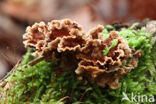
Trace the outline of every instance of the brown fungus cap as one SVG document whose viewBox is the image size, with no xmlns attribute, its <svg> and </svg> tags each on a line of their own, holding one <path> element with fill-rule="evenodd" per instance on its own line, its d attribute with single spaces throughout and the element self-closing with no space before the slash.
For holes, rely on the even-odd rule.
<svg viewBox="0 0 156 104">
<path fill-rule="evenodd" d="M 81 50 L 81 47 L 85 44 L 86 40 L 85 34 L 82 30 L 81 26 L 80 26 L 75 22 L 72 21 L 68 19 L 64 19 L 66 20 L 54 20 L 50 22 L 46 25 L 44 22 L 36 23 L 31 27 L 28 27 L 25 34 L 23 35 L 24 43 L 25 47 L 31 47 L 36 48 L 36 52 L 34 54 L 35 56 L 42 55 L 46 55 L 46 54 L 55 50 L 59 51 L 57 52 L 71 51 Z"/>
<path fill-rule="evenodd" d="M 99 28 L 99 26 L 95 28 L 88 33 L 91 37 L 90 40 L 87 41 L 85 46 L 82 51 L 78 55 L 77 53 L 77 58 L 82 59 L 78 65 L 78 67 L 75 72 L 80 75 L 83 74 L 87 75 L 88 80 L 93 83 L 96 82 L 99 86 L 104 87 L 108 84 L 110 88 L 114 89 L 118 88 L 119 80 L 121 76 L 122 76 L 136 67 L 138 62 L 138 58 L 142 55 L 142 52 L 140 51 L 136 51 L 128 46 L 128 45 L 124 40 L 123 38 L 118 35 L 118 32 L 112 31 L 106 39 L 101 38 L 102 35 L 100 36 L 97 35 L 101 34 L 101 25 Z M 110 49 L 107 55 L 104 55 L 103 50 L 107 49 L 105 48 L 111 46 L 112 43 L 116 38 L 118 41 L 116 46 Z M 127 64 L 126 66 L 122 64 Z"/>
<path fill-rule="evenodd" d="M 108 85 L 111 89 L 116 89 L 119 85 L 119 81 L 122 76 L 136 67 L 138 62 L 138 58 L 142 56 L 142 52 L 140 50 L 136 50 L 128 46 L 128 45 L 123 38 L 119 36 L 118 32 L 114 31 L 113 31 L 109 33 L 107 38 L 105 39 L 104 40 L 102 32 L 104 27 L 101 25 L 99 25 L 92 29 L 87 33 L 83 32 L 81 26 L 77 24 L 77 23 L 67 19 L 63 20 L 54 20 L 46 24 L 42 22 L 34 24 L 32 27 L 28 27 L 23 37 L 25 41 L 24 42 L 25 47 L 32 47 L 36 49 L 35 56 L 39 56 L 40 55 L 45 56 L 50 53 L 55 52 L 56 52 L 62 56 L 60 57 L 64 57 L 64 53 L 66 52 L 66 56 L 70 51 L 70 55 L 72 51 L 73 52 L 75 56 L 72 56 L 72 61 L 75 57 L 75 60 L 77 60 L 72 68 L 78 67 L 74 69 L 77 75 L 81 76 L 85 79 L 86 79 L 92 83 L 96 83 L 100 86 L 104 88 Z M 109 47 L 111 47 L 109 50 L 107 54 L 104 54 L 103 50 L 105 50 Z M 112 45 L 114 40 L 117 40 L 117 44 L 113 47 L 110 46 Z M 61 61 L 64 63 L 72 62 L 69 57 L 68 60 Z M 67 64 L 63 64 L 65 69 Z"/>
</svg>

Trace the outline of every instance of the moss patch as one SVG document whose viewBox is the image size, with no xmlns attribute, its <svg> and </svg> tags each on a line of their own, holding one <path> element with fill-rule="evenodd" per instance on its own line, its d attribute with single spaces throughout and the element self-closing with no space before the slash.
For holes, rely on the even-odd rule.
<svg viewBox="0 0 156 104">
<path fill-rule="evenodd" d="M 47 62 L 43 61 L 33 66 L 29 66 L 26 68 L 23 67 L 28 63 L 36 57 L 31 56 L 31 52 L 30 49 L 24 57 L 24 59 L 15 72 L 11 73 L 11 75 L 5 80 L 13 83 L 13 87 L 5 92 L 6 96 L 0 99 L 1 104 L 62 104 L 66 103 L 73 104 L 133 104 L 135 102 L 125 101 L 120 101 L 123 97 L 123 93 L 126 93 L 130 98 L 132 91 L 134 95 L 140 94 L 141 95 L 156 95 L 156 68 L 155 70 L 156 64 L 156 44 L 151 45 L 151 35 L 144 32 L 144 28 L 140 30 L 134 30 L 130 28 L 126 29 L 123 29 L 119 32 L 121 36 L 125 38 L 129 45 L 137 49 L 141 49 L 144 54 L 142 58 L 139 61 L 138 67 L 137 67 L 122 78 L 121 77 L 119 89 L 113 90 L 106 88 L 101 88 L 95 85 L 89 83 L 84 86 L 82 81 L 77 80 L 76 74 L 73 72 L 65 72 L 60 76 L 56 76 L 55 70 L 58 65 L 57 61 Z M 106 31 L 108 27 L 114 29 L 113 27 L 107 26 Z M 144 104 L 148 104 L 146 101 Z"/>
</svg>

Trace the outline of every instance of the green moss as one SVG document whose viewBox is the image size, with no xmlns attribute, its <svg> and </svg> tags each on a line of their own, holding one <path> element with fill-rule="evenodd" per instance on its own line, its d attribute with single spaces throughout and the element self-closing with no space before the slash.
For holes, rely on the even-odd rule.
<svg viewBox="0 0 156 104">
<path fill-rule="evenodd" d="M 150 45 L 151 43 L 152 36 L 150 34 L 146 33 L 145 32 L 145 28 L 143 27 L 142 29 L 138 30 L 134 30 L 130 28 L 126 29 L 122 29 L 119 33 L 119 35 L 125 39 L 129 46 L 135 48 L 136 49 L 140 49 L 144 51 L 145 53 L 145 49 L 143 48 L 149 48 L 152 46 Z"/>
<path fill-rule="evenodd" d="M 106 47 L 106 48 L 107 49 L 103 50 L 103 54 L 106 55 L 108 54 L 110 49 L 116 46 L 118 42 L 118 39 L 114 39 L 116 40 L 113 40 L 110 47 Z"/>
<path fill-rule="evenodd" d="M 56 76 L 55 69 L 58 65 L 57 61 L 47 62 L 43 61 L 33 66 L 29 66 L 26 68 L 23 66 L 35 58 L 31 56 L 30 49 L 24 57 L 24 59 L 15 72 L 12 73 L 11 76 L 6 79 L 7 81 L 14 82 L 13 87 L 5 92 L 7 96 L 3 99 L 0 99 L 1 104 L 62 104 L 66 103 L 79 104 L 137 104 L 129 101 L 120 101 L 123 97 L 123 93 L 126 93 L 130 98 L 132 91 L 134 94 L 147 95 L 156 95 L 156 68 L 155 70 L 156 64 L 156 44 L 154 44 L 152 48 L 151 41 L 151 35 L 145 33 L 143 29 L 136 31 L 129 29 L 124 29 L 120 31 L 120 35 L 125 38 L 126 42 L 131 46 L 137 49 L 141 49 L 144 53 L 143 57 L 139 61 L 138 67 L 137 67 L 122 78 L 121 77 L 119 88 L 115 90 L 111 90 L 110 88 L 101 88 L 95 85 L 89 83 L 83 86 L 82 81 L 77 80 L 75 72 L 65 72 L 60 76 Z M 144 104 L 149 104 L 145 102 L 144 102 Z M 115 46 L 115 42 L 114 44 L 113 46 Z"/>
</svg>

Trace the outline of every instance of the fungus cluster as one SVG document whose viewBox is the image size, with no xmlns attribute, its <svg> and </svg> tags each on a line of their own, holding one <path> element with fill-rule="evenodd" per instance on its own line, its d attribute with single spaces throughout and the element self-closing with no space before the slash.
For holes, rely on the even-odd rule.
<svg viewBox="0 0 156 104">
<path fill-rule="evenodd" d="M 56 54 L 55 58 L 60 58 L 60 66 L 57 68 L 58 72 L 69 71 L 75 71 L 79 78 L 80 77 L 84 80 L 90 81 L 92 83 L 96 83 L 100 86 L 104 88 L 108 85 L 111 89 L 117 89 L 119 85 L 119 81 L 122 76 L 136 67 L 137 67 L 138 59 L 142 56 L 142 52 L 140 50 L 136 50 L 132 47 L 129 46 L 126 42 L 123 37 L 121 37 L 117 31 L 112 31 L 108 34 L 108 37 L 104 38 L 105 33 L 104 35 L 102 32 L 104 28 L 101 24 L 92 29 L 88 32 L 86 33 L 83 31 L 81 26 L 75 22 L 74 22 L 70 20 L 66 19 L 64 20 L 54 20 L 46 24 L 44 22 L 36 23 L 31 27 L 28 27 L 25 34 L 23 35 L 25 48 L 26 47 L 31 47 L 36 49 L 35 53 L 33 54 L 36 56 L 48 56 L 54 53 Z"/>
</svg>

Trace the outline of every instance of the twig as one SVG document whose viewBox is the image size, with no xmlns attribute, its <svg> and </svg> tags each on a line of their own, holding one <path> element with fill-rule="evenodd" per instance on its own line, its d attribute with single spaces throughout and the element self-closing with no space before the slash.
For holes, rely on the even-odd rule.
<svg viewBox="0 0 156 104">
<path fill-rule="evenodd" d="M 86 90 L 82 95 L 83 96 L 81 96 L 79 101 L 81 102 L 83 98 L 86 94 L 87 92 L 93 90 L 91 87 L 87 89 Z"/>
<path fill-rule="evenodd" d="M 46 59 L 46 57 L 42 57 L 38 58 L 30 62 L 23 67 L 26 68 L 30 65 L 31 66 L 33 66 L 42 61 Z"/>
<path fill-rule="evenodd" d="M 71 98 L 68 96 L 66 96 L 62 98 L 58 101 L 60 102 L 64 101 L 66 99 Z"/>
<path fill-rule="evenodd" d="M 48 57 L 42 57 L 38 58 L 32 61 L 25 65 L 24 64 L 24 68 L 27 68 L 28 66 L 32 66 L 38 63 L 47 58 Z M 4 81 L 4 79 L 6 79 L 10 74 L 9 73 L 11 73 L 15 71 L 18 66 L 21 62 L 21 60 L 17 62 L 17 63 L 12 70 L 4 77 L 2 77 L 4 78 L 0 80 L 0 83 Z"/>
<path fill-rule="evenodd" d="M 14 72 L 18 66 L 21 62 L 21 61 L 20 59 L 10 72 L 4 77 L 0 80 L 0 83 L 4 81 L 10 74 L 9 73 Z"/>
</svg>

